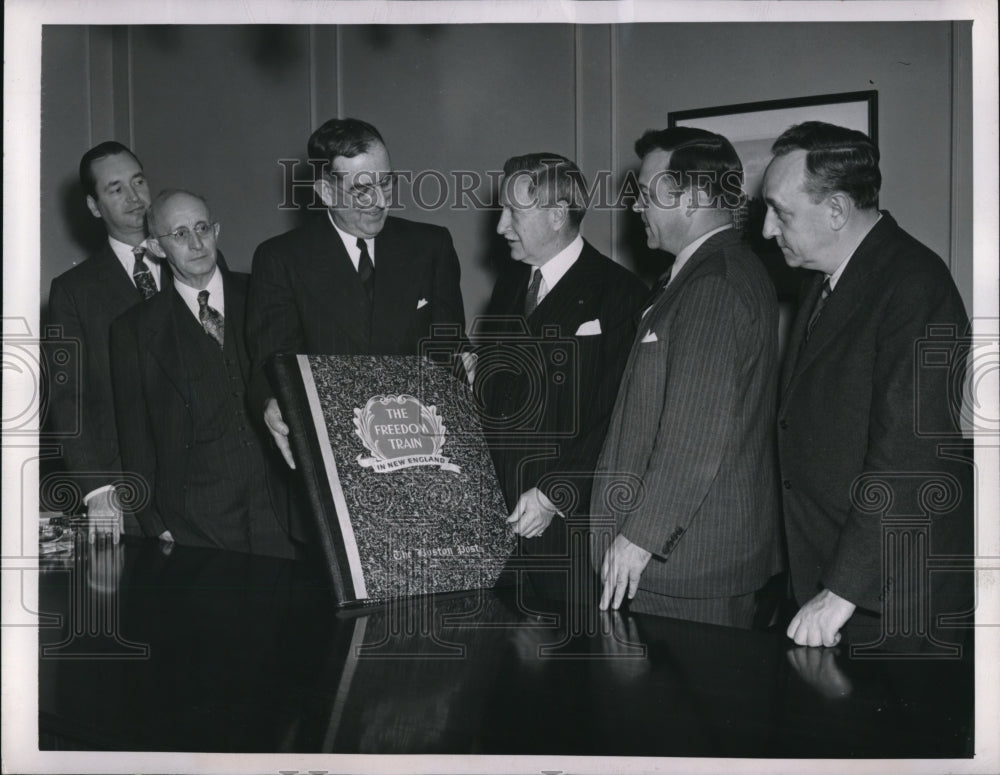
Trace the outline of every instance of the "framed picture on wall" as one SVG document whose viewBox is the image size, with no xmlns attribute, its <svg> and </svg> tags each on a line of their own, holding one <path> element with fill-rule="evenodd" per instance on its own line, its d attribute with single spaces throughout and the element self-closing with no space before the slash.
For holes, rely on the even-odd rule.
<svg viewBox="0 0 1000 775">
<path fill-rule="evenodd" d="M 746 205 L 736 219 L 736 224 L 745 234 L 765 263 L 781 297 L 793 297 L 797 291 L 800 276 L 785 265 L 781 252 L 771 240 L 764 240 L 761 234 L 766 208 L 760 195 L 764 170 L 771 157 L 770 146 L 784 130 L 793 125 L 806 121 L 818 120 L 862 131 L 877 143 L 877 90 L 869 90 L 727 105 L 672 112 L 668 114 L 668 125 L 700 128 L 723 135 L 731 141 L 743 164 Z"/>
</svg>

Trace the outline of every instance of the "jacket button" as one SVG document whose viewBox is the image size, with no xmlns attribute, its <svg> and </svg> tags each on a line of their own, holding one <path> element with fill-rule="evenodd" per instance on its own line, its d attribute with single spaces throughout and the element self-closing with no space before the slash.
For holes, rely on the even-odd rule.
<svg viewBox="0 0 1000 775">
<path fill-rule="evenodd" d="M 782 482 L 784 489 L 789 490 L 791 489 L 791 483 L 788 479 L 784 479 Z"/>
<path fill-rule="evenodd" d="M 783 430 L 786 430 L 788 426 L 787 422 L 783 419 L 782 418 L 779 422 L 779 428 Z"/>
<path fill-rule="evenodd" d="M 187 443 L 184 445 L 186 450 L 191 448 L 191 444 L 189 443 Z"/>
</svg>

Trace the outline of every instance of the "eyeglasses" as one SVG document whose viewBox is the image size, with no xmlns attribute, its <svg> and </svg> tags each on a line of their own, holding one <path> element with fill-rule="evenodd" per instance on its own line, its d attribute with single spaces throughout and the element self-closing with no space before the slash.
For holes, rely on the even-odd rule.
<svg viewBox="0 0 1000 775">
<path fill-rule="evenodd" d="M 156 239 L 162 239 L 169 238 L 179 243 L 189 243 L 193 234 L 200 239 L 205 239 L 212 233 L 216 224 L 214 223 L 207 223 L 202 221 L 195 224 L 192 230 L 185 226 L 180 227 L 166 234 L 160 235 L 156 235 Z"/>
<path fill-rule="evenodd" d="M 378 193 L 381 193 L 384 198 L 388 198 L 391 193 L 396 177 L 395 173 L 389 173 L 380 179 L 371 183 L 359 183 L 347 188 L 334 179 L 330 180 L 351 199 L 363 207 L 368 207 L 378 201 Z"/>
</svg>

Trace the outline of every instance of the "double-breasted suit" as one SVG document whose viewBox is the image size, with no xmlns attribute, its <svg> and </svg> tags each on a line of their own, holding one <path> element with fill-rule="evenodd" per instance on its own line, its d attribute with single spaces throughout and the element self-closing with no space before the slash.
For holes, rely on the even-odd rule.
<svg viewBox="0 0 1000 775">
<path fill-rule="evenodd" d="M 374 242 L 375 284 L 373 305 L 368 303 L 362 283 L 340 237 L 324 211 L 306 225 L 263 242 L 254 254 L 248 306 L 247 336 L 254 368 L 251 398 L 253 411 L 263 411 L 264 401 L 272 395 L 262 371 L 266 359 L 275 353 L 365 355 L 419 355 L 420 340 L 431 335 L 433 325 L 449 325 L 455 329 L 453 339 L 463 334 L 465 321 L 460 285 L 460 267 L 448 230 L 389 216 Z"/>
<path fill-rule="evenodd" d="M 806 326 L 822 287 L 822 273 L 809 280 L 790 337 L 788 352 L 782 373 L 778 433 L 783 509 L 794 595 L 800 606 L 825 587 L 870 613 L 880 613 L 886 593 L 903 589 L 883 570 L 883 515 L 895 520 L 908 514 L 928 521 L 933 554 L 969 554 L 971 545 L 971 477 L 955 445 L 962 440 L 958 423 L 964 352 L 961 343 L 969 327 L 961 298 L 943 261 L 905 232 L 884 212 L 849 260 L 807 339 Z M 954 579 L 954 574 L 934 573 L 934 587 Z M 951 444 L 950 452 L 938 447 Z"/>
<path fill-rule="evenodd" d="M 114 397 L 123 465 L 148 480 L 152 498 L 135 513 L 144 532 L 153 537 L 169 529 L 177 543 L 283 556 L 295 554 L 286 533 L 284 495 L 264 455 L 258 425 L 248 422 L 246 392 L 249 364 L 244 335 L 247 276 L 222 271 L 225 304 L 224 347 L 220 349 L 173 287 L 124 314 L 111 327 L 111 348 Z"/>
<path fill-rule="evenodd" d="M 617 533 L 653 554 L 640 577 L 638 594 L 656 611 L 657 595 L 688 599 L 729 598 L 751 594 L 781 568 L 774 428 L 777 369 L 777 305 L 774 290 L 759 259 L 731 228 L 708 237 L 666 287 L 658 293 L 639 322 L 598 465 L 591 510 L 599 536 L 596 564 L 603 558 L 600 549 Z"/>
</svg>

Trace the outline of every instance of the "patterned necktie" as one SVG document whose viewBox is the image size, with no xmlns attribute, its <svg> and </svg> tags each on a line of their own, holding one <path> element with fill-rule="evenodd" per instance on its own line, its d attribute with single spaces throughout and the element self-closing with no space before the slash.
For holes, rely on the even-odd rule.
<svg viewBox="0 0 1000 775">
<path fill-rule="evenodd" d="M 806 341 L 808 341 L 825 305 L 828 298 L 832 292 L 829 282 L 829 277 L 823 282 L 822 290 L 807 324 Z"/>
<path fill-rule="evenodd" d="M 358 265 L 358 274 L 367 295 L 369 303 L 373 302 L 374 294 L 374 267 L 368 249 L 366 241 L 362 238 L 358 238 L 356 243 L 360 251 L 360 255 Z"/>
<path fill-rule="evenodd" d="M 217 310 L 208 305 L 209 292 L 206 290 L 202 290 L 198 293 L 199 313 L 199 319 L 206 333 L 214 339 L 221 349 L 224 344 L 224 318 Z"/>
<path fill-rule="evenodd" d="M 530 282 L 527 291 L 525 299 L 525 317 L 529 317 L 533 313 L 537 306 L 542 277 L 541 271 L 536 268 L 533 268 Z"/>
<path fill-rule="evenodd" d="M 135 286 L 141 293 L 144 299 L 147 300 L 157 293 L 157 289 L 155 281 L 150 270 L 144 262 L 145 249 L 140 246 L 136 246 L 132 251 L 135 258 L 132 275 Z"/>
</svg>

